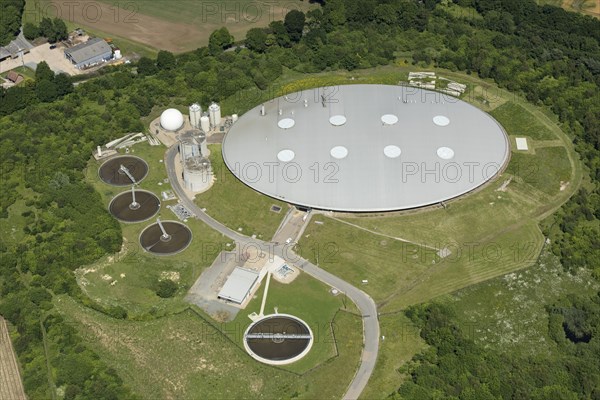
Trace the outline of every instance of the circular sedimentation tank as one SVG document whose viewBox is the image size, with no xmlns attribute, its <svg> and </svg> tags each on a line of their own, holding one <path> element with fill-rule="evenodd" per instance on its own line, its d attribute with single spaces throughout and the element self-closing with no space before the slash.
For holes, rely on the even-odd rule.
<svg viewBox="0 0 600 400">
<path fill-rule="evenodd" d="M 140 243 L 143 249 L 151 253 L 158 255 L 170 255 L 178 253 L 186 249 L 192 241 L 192 233 L 190 229 L 182 223 L 174 221 L 160 221 L 168 236 L 164 237 L 163 233 L 158 223 L 153 224 L 144 229 L 140 236 Z"/>
<path fill-rule="evenodd" d="M 286 314 L 272 314 L 264 317 L 252 323 L 247 329 L 244 335 L 244 346 L 246 350 L 252 357 L 261 362 L 273 365 L 282 365 L 292 363 L 304 357 L 310 350 L 312 346 L 314 338 L 313 334 L 307 323 L 294 316 Z"/>
<path fill-rule="evenodd" d="M 147 163 L 141 158 L 133 156 L 119 156 L 108 160 L 101 165 L 99 169 L 99 176 L 104 183 L 115 186 L 130 186 L 135 183 L 131 181 L 131 176 L 137 184 L 144 179 L 148 173 L 149 168 Z M 125 167 L 129 173 L 129 176 L 121 167 L 121 166 Z"/>
<path fill-rule="evenodd" d="M 150 192 L 142 190 L 135 190 L 135 204 L 131 190 L 119 194 L 112 199 L 109 205 L 109 210 L 112 215 L 120 221 L 132 223 L 133 222 L 139 222 L 147 220 L 155 215 L 160 210 L 160 201 L 157 196 Z"/>
</svg>

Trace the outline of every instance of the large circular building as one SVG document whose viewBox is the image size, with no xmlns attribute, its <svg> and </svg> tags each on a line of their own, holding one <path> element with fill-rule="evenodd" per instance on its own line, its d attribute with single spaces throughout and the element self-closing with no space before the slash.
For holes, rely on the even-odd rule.
<svg viewBox="0 0 600 400">
<path fill-rule="evenodd" d="M 247 112 L 231 128 L 223 141 L 223 157 L 228 168 L 243 182 L 258 191 L 275 198 L 301 206 L 335 211 L 368 212 L 409 209 L 439 203 L 470 192 L 496 176 L 508 162 L 510 151 L 508 140 L 503 128 L 488 114 L 467 103 L 448 95 L 412 87 L 377 85 L 350 85 L 310 90 L 276 98 Z"/>
</svg>

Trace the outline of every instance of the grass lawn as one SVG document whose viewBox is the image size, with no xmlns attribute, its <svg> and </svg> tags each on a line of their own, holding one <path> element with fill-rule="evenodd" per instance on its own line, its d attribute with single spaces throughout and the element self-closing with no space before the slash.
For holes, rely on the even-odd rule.
<svg viewBox="0 0 600 400">
<path fill-rule="evenodd" d="M 522 136 L 530 137 L 535 140 L 544 140 L 555 139 L 553 133 L 526 110 L 519 105 L 509 101 L 494 110 L 490 113 L 505 129 L 509 135 Z"/>
<path fill-rule="evenodd" d="M 305 321 L 311 329 L 315 338 L 311 351 L 302 360 L 281 368 L 299 373 L 303 373 L 335 356 L 336 352 L 332 330 L 336 336 L 340 332 L 334 323 L 332 327 L 331 322 L 339 309 L 344 309 L 344 300 L 349 311 L 356 312 L 354 304 L 341 295 L 335 296 L 329 293 L 330 287 L 305 274 L 301 274 L 290 284 L 283 284 L 271 279 L 264 312 L 265 315 L 275 313 L 275 307 L 281 313 L 291 314 Z M 240 311 L 233 321 L 221 325 L 220 329 L 241 347 L 244 332 L 251 322 L 247 316 L 253 312 L 259 313 L 265 285 L 264 280 L 254 298 L 245 310 Z"/>
<path fill-rule="evenodd" d="M 274 398 L 337 399 L 341 397 L 354 374 L 359 358 L 362 341 L 360 317 L 344 312 L 337 313 L 334 323 L 338 328 L 337 336 L 339 356 L 319 367 L 303 375 L 259 363 L 223 335 L 212 325 L 190 310 L 166 317 L 148 321 L 128 321 L 116 320 L 81 306 L 69 298 L 62 296 L 56 299 L 55 304 L 60 313 L 80 331 L 87 345 L 94 349 L 108 364 L 113 366 L 117 372 L 132 389 L 143 398 Z"/>
<path fill-rule="evenodd" d="M 207 213 L 217 220 L 236 231 L 242 228 L 240 232 L 248 236 L 255 235 L 262 240 L 270 240 L 276 231 L 288 209 L 286 203 L 276 200 L 255 191 L 236 178 L 224 164 L 220 145 L 209 145 L 211 153 L 210 158 L 216 181 L 210 190 L 196 196 L 195 201 L 198 206 L 205 208 Z M 272 204 L 281 207 L 280 214 L 270 211 Z"/>
<path fill-rule="evenodd" d="M 513 154 L 507 172 L 548 195 L 553 196 L 561 191 L 561 182 L 565 183 L 569 181 L 571 176 L 571 168 L 566 150 L 562 147 L 547 147 L 536 149 L 536 155 L 517 152 Z"/>
</svg>

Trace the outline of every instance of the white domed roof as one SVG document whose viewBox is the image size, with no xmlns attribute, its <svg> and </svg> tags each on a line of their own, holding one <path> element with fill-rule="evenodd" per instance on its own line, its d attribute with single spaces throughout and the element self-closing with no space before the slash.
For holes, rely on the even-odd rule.
<svg viewBox="0 0 600 400">
<path fill-rule="evenodd" d="M 175 131 L 182 127 L 184 120 L 182 113 L 176 109 L 171 108 L 166 110 L 161 114 L 160 121 L 161 126 L 166 130 Z"/>
</svg>

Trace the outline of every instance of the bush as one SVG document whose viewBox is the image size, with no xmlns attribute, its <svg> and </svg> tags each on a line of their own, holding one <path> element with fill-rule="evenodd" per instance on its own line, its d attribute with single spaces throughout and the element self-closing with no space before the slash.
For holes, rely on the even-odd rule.
<svg viewBox="0 0 600 400">
<path fill-rule="evenodd" d="M 157 295 L 162 298 L 168 298 L 173 297 L 177 290 L 179 286 L 175 282 L 169 279 L 167 279 L 158 281 L 156 292 Z"/>
</svg>

